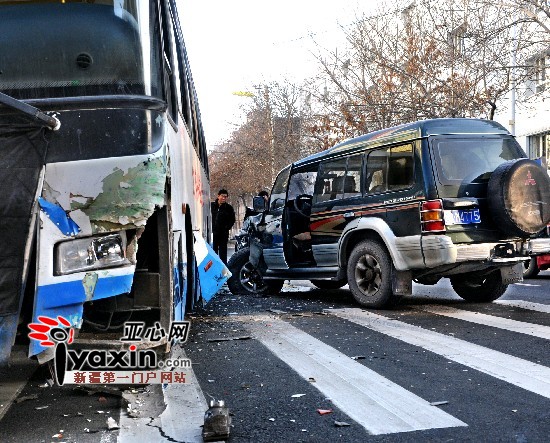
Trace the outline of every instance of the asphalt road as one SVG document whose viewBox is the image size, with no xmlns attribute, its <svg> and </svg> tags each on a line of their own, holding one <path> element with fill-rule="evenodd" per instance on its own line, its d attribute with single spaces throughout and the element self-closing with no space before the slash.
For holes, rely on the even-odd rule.
<svg viewBox="0 0 550 443">
<path fill-rule="evenodd" d="M 207 399 L 223 399 L 232 412 L 231 442 L 444 442 L 548 442 L 550 433 L 550 272 L 544 272 L 537 278 L 513 285 L 497 303 L 479 305 L 466 303 L 455 295 L 446 279 L 434 286 L 415 285 L 413 296 L 405 298 L 395 309 L 386 311 L 363 310 L 354 302 L 347 288 L 331 291 L 315 289 L 309 282 L 292 282 L 276 297 L 233 296 L 224 289 L 207 305 L 191 314 L 191 335 L 183 350 L 192 361 L 197 383 L 185 385 L 183 395 L 194 389 L 191 401 L 157 387 L 140 387 L 141 399 L 134 401 L 143 412 L 140 419 L 128 418 L 122 397 L 99 392 L 90 394 L 70 387 L 42 387 L 49 375 L 45 368 L 38 369 L 12 398 L 0 422 L 0 442 L 152 442 L 200 441 L 200 426 L 194 421 L 194 438 L 184 427 L 191 422 L 192 408 L 201 420 Z M 111 415 L 122 429 L 108 431 L 105 420 Z M 15 375 L 3 373 L 0 392 L 7 392 L 7 379 Z M 27 400 L 11 404 L 14 398 Z"/>
</svg>

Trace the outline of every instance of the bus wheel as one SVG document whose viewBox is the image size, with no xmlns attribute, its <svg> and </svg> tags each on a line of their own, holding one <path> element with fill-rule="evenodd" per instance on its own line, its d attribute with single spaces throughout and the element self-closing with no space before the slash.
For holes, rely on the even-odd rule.
<svg viewBox="0 0 550 443">
<path fill-rule="evenodd" d="M 232 275 L 228 282 L 228 287 L 232 294 L 239 295 L 253 294 L 260 295 L 270 295 L 279 293 L 283 285 L 284 280 L 271 280 L 265 281 L 262 277 L 261 272 L 252 265 L 249 260 L 250 249 L 245 247 L 232 255 L 228 263 L 228 267 Z"/>
<path fill-rule="evenodd" d="M 348 260 L 347 273 L 349 287 L 354 298 L 357 302 L 366 307 L 373 308 L 385 308 L 396 304 L 399 298 L 392 293 L 391 275 L 392 269 L 392 264 L 389 255 L 384 246 L 375 241 L 369 240 L 365 240 L 355 246 Z"/>
</svg>

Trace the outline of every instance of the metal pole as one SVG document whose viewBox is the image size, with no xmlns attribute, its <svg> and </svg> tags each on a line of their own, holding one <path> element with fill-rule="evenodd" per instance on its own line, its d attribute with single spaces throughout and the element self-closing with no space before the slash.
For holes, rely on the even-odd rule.
<svg viewBox="0 0 550 443">
<path fill-rule="evenodd" d="M 515 136 L 516 124 L 516 75 L 515 71 L 516 67 L 516 48 L 517 26 L 515 23 L 512 29 L 512 43 L 511 66 L 511 101 L 510 105 L 511 109 L 510 120 L 510 133 Z"/>
</svg>

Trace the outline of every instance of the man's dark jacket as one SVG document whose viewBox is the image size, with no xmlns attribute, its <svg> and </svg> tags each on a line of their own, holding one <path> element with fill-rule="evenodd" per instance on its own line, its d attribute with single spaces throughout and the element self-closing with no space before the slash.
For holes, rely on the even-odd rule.
<svg viewBox="0 0 550 443">
<path fill-rule="evenodd" d="M 226 203 L 219 205 L 217 201 L 213 201 L 215 202 L 211 202 L 211 209 L 212 221 L 213 233 L 216 235 L 222 235 L 229 236 L 229 231 L 235 222 L 235 213 L 233 208 L 230 204 Z"/>
</svg>

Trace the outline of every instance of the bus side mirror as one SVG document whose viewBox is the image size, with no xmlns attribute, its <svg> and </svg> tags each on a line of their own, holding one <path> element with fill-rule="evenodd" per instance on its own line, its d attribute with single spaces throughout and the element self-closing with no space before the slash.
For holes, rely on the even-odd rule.
<svg viewBox="0 0 550 443">
<path fill-rule="evenodd" d="M 267 209 L 267 201 L 261 196 L 255 196 L 253 199 L 253 210 L 256 212 L 262 213 L 266 211 Z"/>
</svg>

